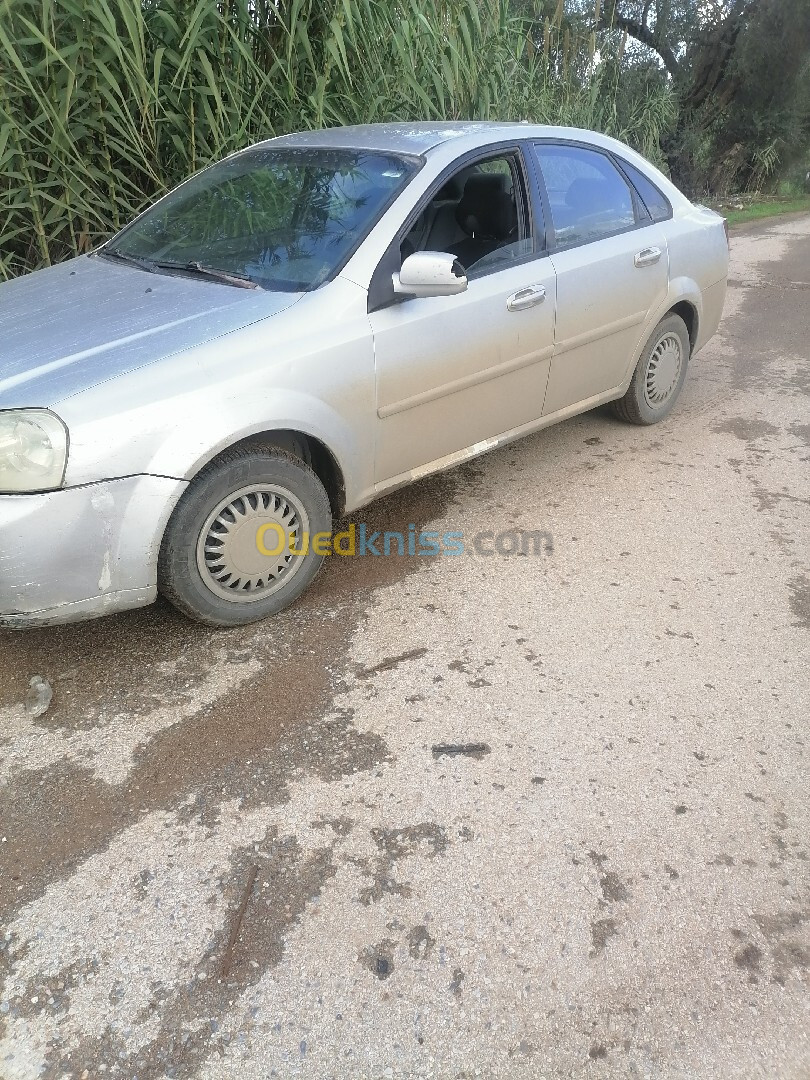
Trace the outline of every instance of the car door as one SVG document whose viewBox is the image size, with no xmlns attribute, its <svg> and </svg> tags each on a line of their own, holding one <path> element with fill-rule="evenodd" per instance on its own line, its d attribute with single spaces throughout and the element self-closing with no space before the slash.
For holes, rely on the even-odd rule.
<svg viewBox="0 0 810 1080">
<path fill-rule="evenodd" d="M 668 290 L 668 261 L 666 239 L 663 227 L 652 219 L 633 188 L 607 152 L 583 144 L 540 141 L 534 144 L 551 228 L 551 260 L 557 276 L 557 312 L 554 350 L 543 414 L 548 415 L 621 387 L 645 331 L 648 318 L 665 301 Z"/>
<path fill-rule="evenodd" d="M 384 286 L 391 293 L 378 305 L 369 304 L 375 351 L 377 401 L 376 484 L 385 487 L 400 479 L 410 479 L 486 449 L 488 440 L 540 418 L 553 349 L 556 274 L 543 248 L 545 231 L 535 223 L 539 207 L 531 205 L 524 159 L 519 148 L 511 147 L 485 153 L 442 175 L 403 227 L 394 245 L 396 264 L 385 257 L 380 265 Z M 496 249 L 467 266 L 468 288 L 455 296 L 396 299 L 390 286 L 391 270 L 398 270 L 401 258 L 400 240 L 412 248 L 414 236 L 422 231 L 421 250 L 448 249 L 463 262 L 475 240 L 475 225 L 465 213 L 464 192 L 500 188 L 495 176 L 503 177 L 503 190 L 512 194 L 517 225 Z M 446 199 L 454 175 L 462 177 L 455 214 Z M 419 218 L 429 225 L 420 231 Z"/>
</svg>

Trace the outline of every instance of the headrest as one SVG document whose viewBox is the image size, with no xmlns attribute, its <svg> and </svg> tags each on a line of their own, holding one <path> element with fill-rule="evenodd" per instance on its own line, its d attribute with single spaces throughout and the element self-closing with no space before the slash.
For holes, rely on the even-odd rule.
<svg viewBox="0 0 810 1080">
<path fill-rule="evenodd" d="M 478 238 L 506 239 L 514 229 L 516 224 L 516 215 L 513 197 L 505 191 L 506 178 L 503 174 L 485 173 L 475 173 L 468 178 L 465 184 L 463 195 L 456 208 L 456 220 L 463 230 L 470 236 L 474 235 Z"/>
<path fill-rule="evenodd" d="M 461 198 L 463 191 L 463 186 L 461 174 L 456 174 L 448 179 L 434 197 L 434 201 L 456 201 Z"/>
<path fill-rule="evenodd" d="M 612 185 L 609 180 L 589 179 L 580 177 L 574 180 L 567 191 L 565 199 L 566 205 L 576 210 L 590 212 L 598 212 L 609 208 L 612 204 Z"/>
</svg>

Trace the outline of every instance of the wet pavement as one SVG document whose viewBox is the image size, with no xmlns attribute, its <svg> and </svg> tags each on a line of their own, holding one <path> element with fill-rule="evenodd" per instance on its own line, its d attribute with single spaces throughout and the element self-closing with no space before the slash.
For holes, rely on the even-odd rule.
<svg viewBox="0 0 810 1080">
<path fill-rule="evenodd" d="M 675 414 L 654 428 L 629 428 L 600 409 L 393 495 L 355 515 L 372 529 L 458 531 L 541 530 L 554 539 L 530 554 L 333 559 L 296 607 L 258 627 L 216 633 L 188 622 L 166 605 L 76 626 L 0 636 L 0 1077 L 256 1080 L 272 1077 L 463 1077 L 802 1078 L 810 1075 L 810 823 L 806 744 L 810 712 L 808 527 L 810 439 L 810 218 L 740 230 L 733 238 L 730 294 L 721 332 L 695 360 Z M 33 674 L 48 677 L 55 691 L 51 708 L 35 720 L 21 706 Z"/>
</svg>

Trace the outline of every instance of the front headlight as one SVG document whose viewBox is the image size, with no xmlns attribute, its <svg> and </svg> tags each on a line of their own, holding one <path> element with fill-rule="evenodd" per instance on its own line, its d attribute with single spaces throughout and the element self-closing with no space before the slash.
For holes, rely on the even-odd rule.
<svg viewBox="0 0 810 1080">
<path fill-rule="evenodd" d="M 43 409 L 0 410 L 0 493 L 31 493 L 56 489 L 61 486 L 66 466 L 68 437 L 66 427 L 56 415 Z"/>
</svg>

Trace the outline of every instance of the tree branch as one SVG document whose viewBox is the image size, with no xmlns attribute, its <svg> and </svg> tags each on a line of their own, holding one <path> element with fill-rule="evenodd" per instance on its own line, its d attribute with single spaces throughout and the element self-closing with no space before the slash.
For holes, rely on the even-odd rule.
<svg viewBox="0 0 810 1080">
<path fill-rule="evenodd" d="M 611 17 L 606 10 L 600 19 L 601 29 L 619 28 L 635 39 L 657 53 L 663 62 L 666 69 L 672 76 L 678 76 L 680 68 L 677 58 L 671 48 L 658 38 L 655 32 L 642 23 L 621 14 L 615 8 Z"/>
</svg>

